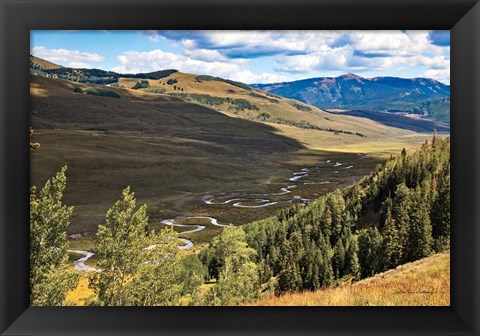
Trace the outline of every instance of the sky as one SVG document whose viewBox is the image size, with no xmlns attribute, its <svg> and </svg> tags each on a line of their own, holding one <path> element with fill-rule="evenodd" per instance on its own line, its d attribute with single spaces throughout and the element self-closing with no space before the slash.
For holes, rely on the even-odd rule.
<svg viewBox="0 0 480 336">
<path fill-rule="evenodd" d="M 290 81 L 318 77 L 334 77 L 348 73 L 354 73 L 363 77 L 392 76 L 407 78 L 423 77 L 431 78 L 450 85 L 450 31 L 444 31 L 170 31 L 56 31 L 36 30 L 31 32 L 30 54 L 67 67 L 95 68 L 123 73 L 133 73 L 148 72 L 166 69 L 176 69 L 183 72 L 216 76 L 246 83 L 268 83 Z"/>
</svg>

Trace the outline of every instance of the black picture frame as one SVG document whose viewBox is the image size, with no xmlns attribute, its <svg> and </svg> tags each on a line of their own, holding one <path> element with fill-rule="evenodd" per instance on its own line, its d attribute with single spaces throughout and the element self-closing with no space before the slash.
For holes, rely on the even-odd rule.
<svg viewBox="0 0 480 336">
<path fill-rule="evenodd" d="M 474 0 L 389 1 L 365 0 L 309 1 L 266 0 L 194 1 L 144 1 L 0 0 L 1 45 L 0 184 L 1 241 L 0 300 L 0 331 L 2 335 L 236 335 L 315 335 L 346 334 L 409 335 L 479 335 L 479 270 L 479 202 L 480 78 L 480 4 Z M 452 180 L 451 307 L 444 307 L 163 307 L 159 308 L 111 307 L 29 307 L 29 240 L 28 228 L 29 172 L 29 35 L 31 29 L 451 29 L 451 124 L 452 143 L 451 162 Z"/>
</svg>

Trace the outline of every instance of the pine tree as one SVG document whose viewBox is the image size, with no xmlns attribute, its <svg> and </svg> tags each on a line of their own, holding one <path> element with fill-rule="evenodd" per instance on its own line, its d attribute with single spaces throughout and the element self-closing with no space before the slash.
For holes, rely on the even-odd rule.
<svg viewBox="0 0 480 336">
<path fill-rule="evenodd" d="M 295 255 L 294 254 L 290 242 L 286 240 L 282 241 L 280 257 L 281 263 L 281 270 L 279 275 L 278 284 L 278 290 L 281 292 L 293 291 L 301 288 L 302 284 L 302 280 Z"/>
<path fill-rule="evenodd" d="M 381 249 L 382 245 L 382 237 L 375 226 L 361 231 L 358 237 L 359 252 L 358 255 L 361 271 L 361 275 L 363 278 L 371 276 L 381 271 L 381 257 L 382 253 Z"/>
<path fill-rule="evenodd" d="M 409 232 L 411 208 L 411 200 L 410 191 L 403 182 L 397 188 L 395 192 L 395 196 L 393 200 L 392 211 L 392 218 L 398 231 L 398 237 L 399 243 L 402 249 L 401 256 L 401 263 L 408 262 L 407 257 L 410 253 L 409 248 L 410 248 L 409 239 Z"/>
<path fill-rule="evenodd" d="M 386 203 L 387 203 L 386 213 L 384 222 L 382 235 L 383 237 L 383 247 L 382 249 L 384 254 L 383 257 L 383 269 L 388 269 L 393 268 L 397 266 L 401 263 L 402 255 L 402 247 L 399 232 L 393 219 L 391 211 L 392 203 L 391 199 L 388 199 Z"/>
<path fill-rule="evenodd" d="M 432 236 L 434 240 L 435 250 L 437 251 L 441 251 L 449 247 L 450 233 L 450 175 L 442 176 L 442 177 L 437 196 L 432 206 L 431 216 L 432 232 Z"/>
<path fill-rule="evenodd" d="M 68 246 L 66 229 L 70 223 L 73 207 L 66 206 L 62 202 L 63 195 L 66 185 L 66 178 L 65 173 L 68 167 L 63 167 L 54 178 L 47 181 L 37 197 L 35 187 L 31 188 L 30 201 L 30 303 L 34 306 L 52 306 L 63 305 L 68 292 L 76 287 L 79 276 L 68 268 L 68 257 L 67 252 Z"/>
<path fill-rule="evenodd" d="M 331 258 L 332 252 L 328 240 L 321 236 L 318 243 L 319 257 L 318 261 L 319 265 L 319 280 L 321 286 L 328 286 L 332 284 L 334 279 L 334 274 L 332 266 Z"/>
<path fill-rule="evenodd" d="M 340 235 L 342 228 L 344 220 L 345 208 L 345 201 L 341 192 L 338 188 L 328 196 L 327 203 L 327 207 L 331 210 L 332 230 L 330 240 L 333 247 L 338 239 Z"/>
<path fill-rule="evenodd" d="M 407 256 L 407 261 L 414 261 L 429 256 L 432 251 L 432 245 L 433 241 L 432 236 L 432 228 L 429 215 L 428 207 L 422 194 L 421 188 L 418 186 L 413 194 L 412 208 L 416 210 L 410 214 L 409 237 L 408 242 L 409 248 L 407 249 L 409 253 Z"/>
<path fill-rule="evenodd" d="M 318 256 L 317 257 L 318 252 L 316 249 L 315 242 L 311 241 L 306 249 L 305 253 L 300 262 L 300 268 L 301 276 L 303 280 L 302 288 L 311 290 L 318 289 L 320 285 L 319 277 Z"/>
<path fill-rule="evenodd" d="M 333 270 L 336 278 L 340 278 L 344 275 L 343 272 L 345 264 L 345 251 L 343 243 L 341 239 L 339 239 L 336 244 L 334 248 L 334 252 L 332 262 Z"/>
<path fill-rule="evenodd" d="M 330 209 L 326 208 L 322 213 L 320 222 L 321 224 L 321 230 L 324 237 L 328 237 L 329 240 L 332 232 L 332 214 Z"/>
<path fill-rule="evenodd" d="M 344 275 L 348 275 L 356 279 L 360 279 L 360 266 L 358 258 L 358 244 L 357 237 L 352 234 L 349 229 L 347 229 L 348 233 L 345 239 L 345 252 Z"/>
<path fill-rule="evenodd" d="M 270 266 L 269 267 L 268 255 L 267 257 L 267 261 L 266 259 L 260 260 L 262 261 L 258 264 L 259 274 L 259 280 L 261 284 L 266 283 L 272 278 L 273 274 L 273 272 Z"/>
</svg>

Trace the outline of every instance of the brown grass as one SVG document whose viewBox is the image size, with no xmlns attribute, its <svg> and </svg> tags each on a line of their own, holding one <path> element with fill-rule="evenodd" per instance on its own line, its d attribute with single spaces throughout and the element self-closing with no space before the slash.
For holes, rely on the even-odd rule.
<svg viewBox="0 0 480 336">
<path fill-rule="evenodd" d="M 312 106 L 310 111 L 301 111 L 292 106 L 296 103 L 306 105 L 295 100 L 281 97 L 272 98 L 268 96 L 266 92 L 255 89 L 248 91 L 221 81 L 196 81 L 198 75 L 178 72 L 159 80 L 149 80 L 150 88 L 160 88 L 166 90 L 166 93 L 206 94 L 211 96 L 237 99 L 241 98 L 247 100 L 258 107 L 259 111 L 246 110 L 237 115 L 228 110 L 227 106 L 217 106 L 216 110 L 232 117 L 247 117 L 254 118 L 262 112 L 266 112 L 273 118 L 277 117 L 299 122 L 303 120 L 320 127 L 339 129 L 366 134 L 370 138 L 380 138 L 384 140 L 389 138 L 413 134 L 413 132 L 387 126 L 369 119 L 329 113 L 319 108 Z M 325 135 L 328 140 L 333 140 L 332 147 L 343 144 L 338 144 L 338 136 L 332 137 L 333 133 L 329 132 L 321 132 L 326 134 L 321 134 L 317 131 L 312 131 L 312 136 L 323 139 Z M 131 88 L 141 79 L 133 78 L 119 78 L 118 83 L 126 88 Z M 366 141 L 354 135 L 343 135 L 347 142 L 357 143 Z M 185 91 L 174 90 L 174 85 L 165 84 L 170 78 L 178 81 L 175 86 Z M 137 89 L 138 93 L 148 94 Z"/>
<path fill-rule="evenodd" d="M 31 66 L 34 65 L 35 65 L 41 69 L 54 69 L 63 68 L 63 67 L 59 65 L 40 58 L 30 55 L 30 62 Z"/>
<path fill-rule="evenodd" d="M 257 306 L 450 306 L 450 252 L 439 254 L 411 263 L 400 266 L 393 270 L 388 271 L 352 284 L 348 284 L 335 288 L 324 289 L 314 292 L 293 293 L 280 296 L 268 296 L 250 305 Z"/>
</svg>

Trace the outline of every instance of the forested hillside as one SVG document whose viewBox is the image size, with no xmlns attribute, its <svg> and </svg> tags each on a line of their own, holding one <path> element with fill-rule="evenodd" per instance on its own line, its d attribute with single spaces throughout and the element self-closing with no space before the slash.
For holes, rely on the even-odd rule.
<svg viewBox="0 0 480 336">
<path fill-rule="evenodd" d="M 401 264 L 417 260 L 449 247 L 450 228 L 450 139 L 434 137 L 430 143 L 425 143 L 417 153 L 408 156 L 404 149 L 400 156 L 391 158 L 366 177 L 349 187 L 327 194 L 305 207 L 291 208 L 274 217 L 244 225 L 248 245 L 256 250 L 261 284 L 274 280 L 276 293 L 301 290 L 315 290 L 321 287 L 334 285 L 341 280 L 352 279 L 358 280 L 395 267 Z M 218 275 L 217 262 L 207 250 L 202 257 L 209 268 L 210 276 Z"/>
</svg>

